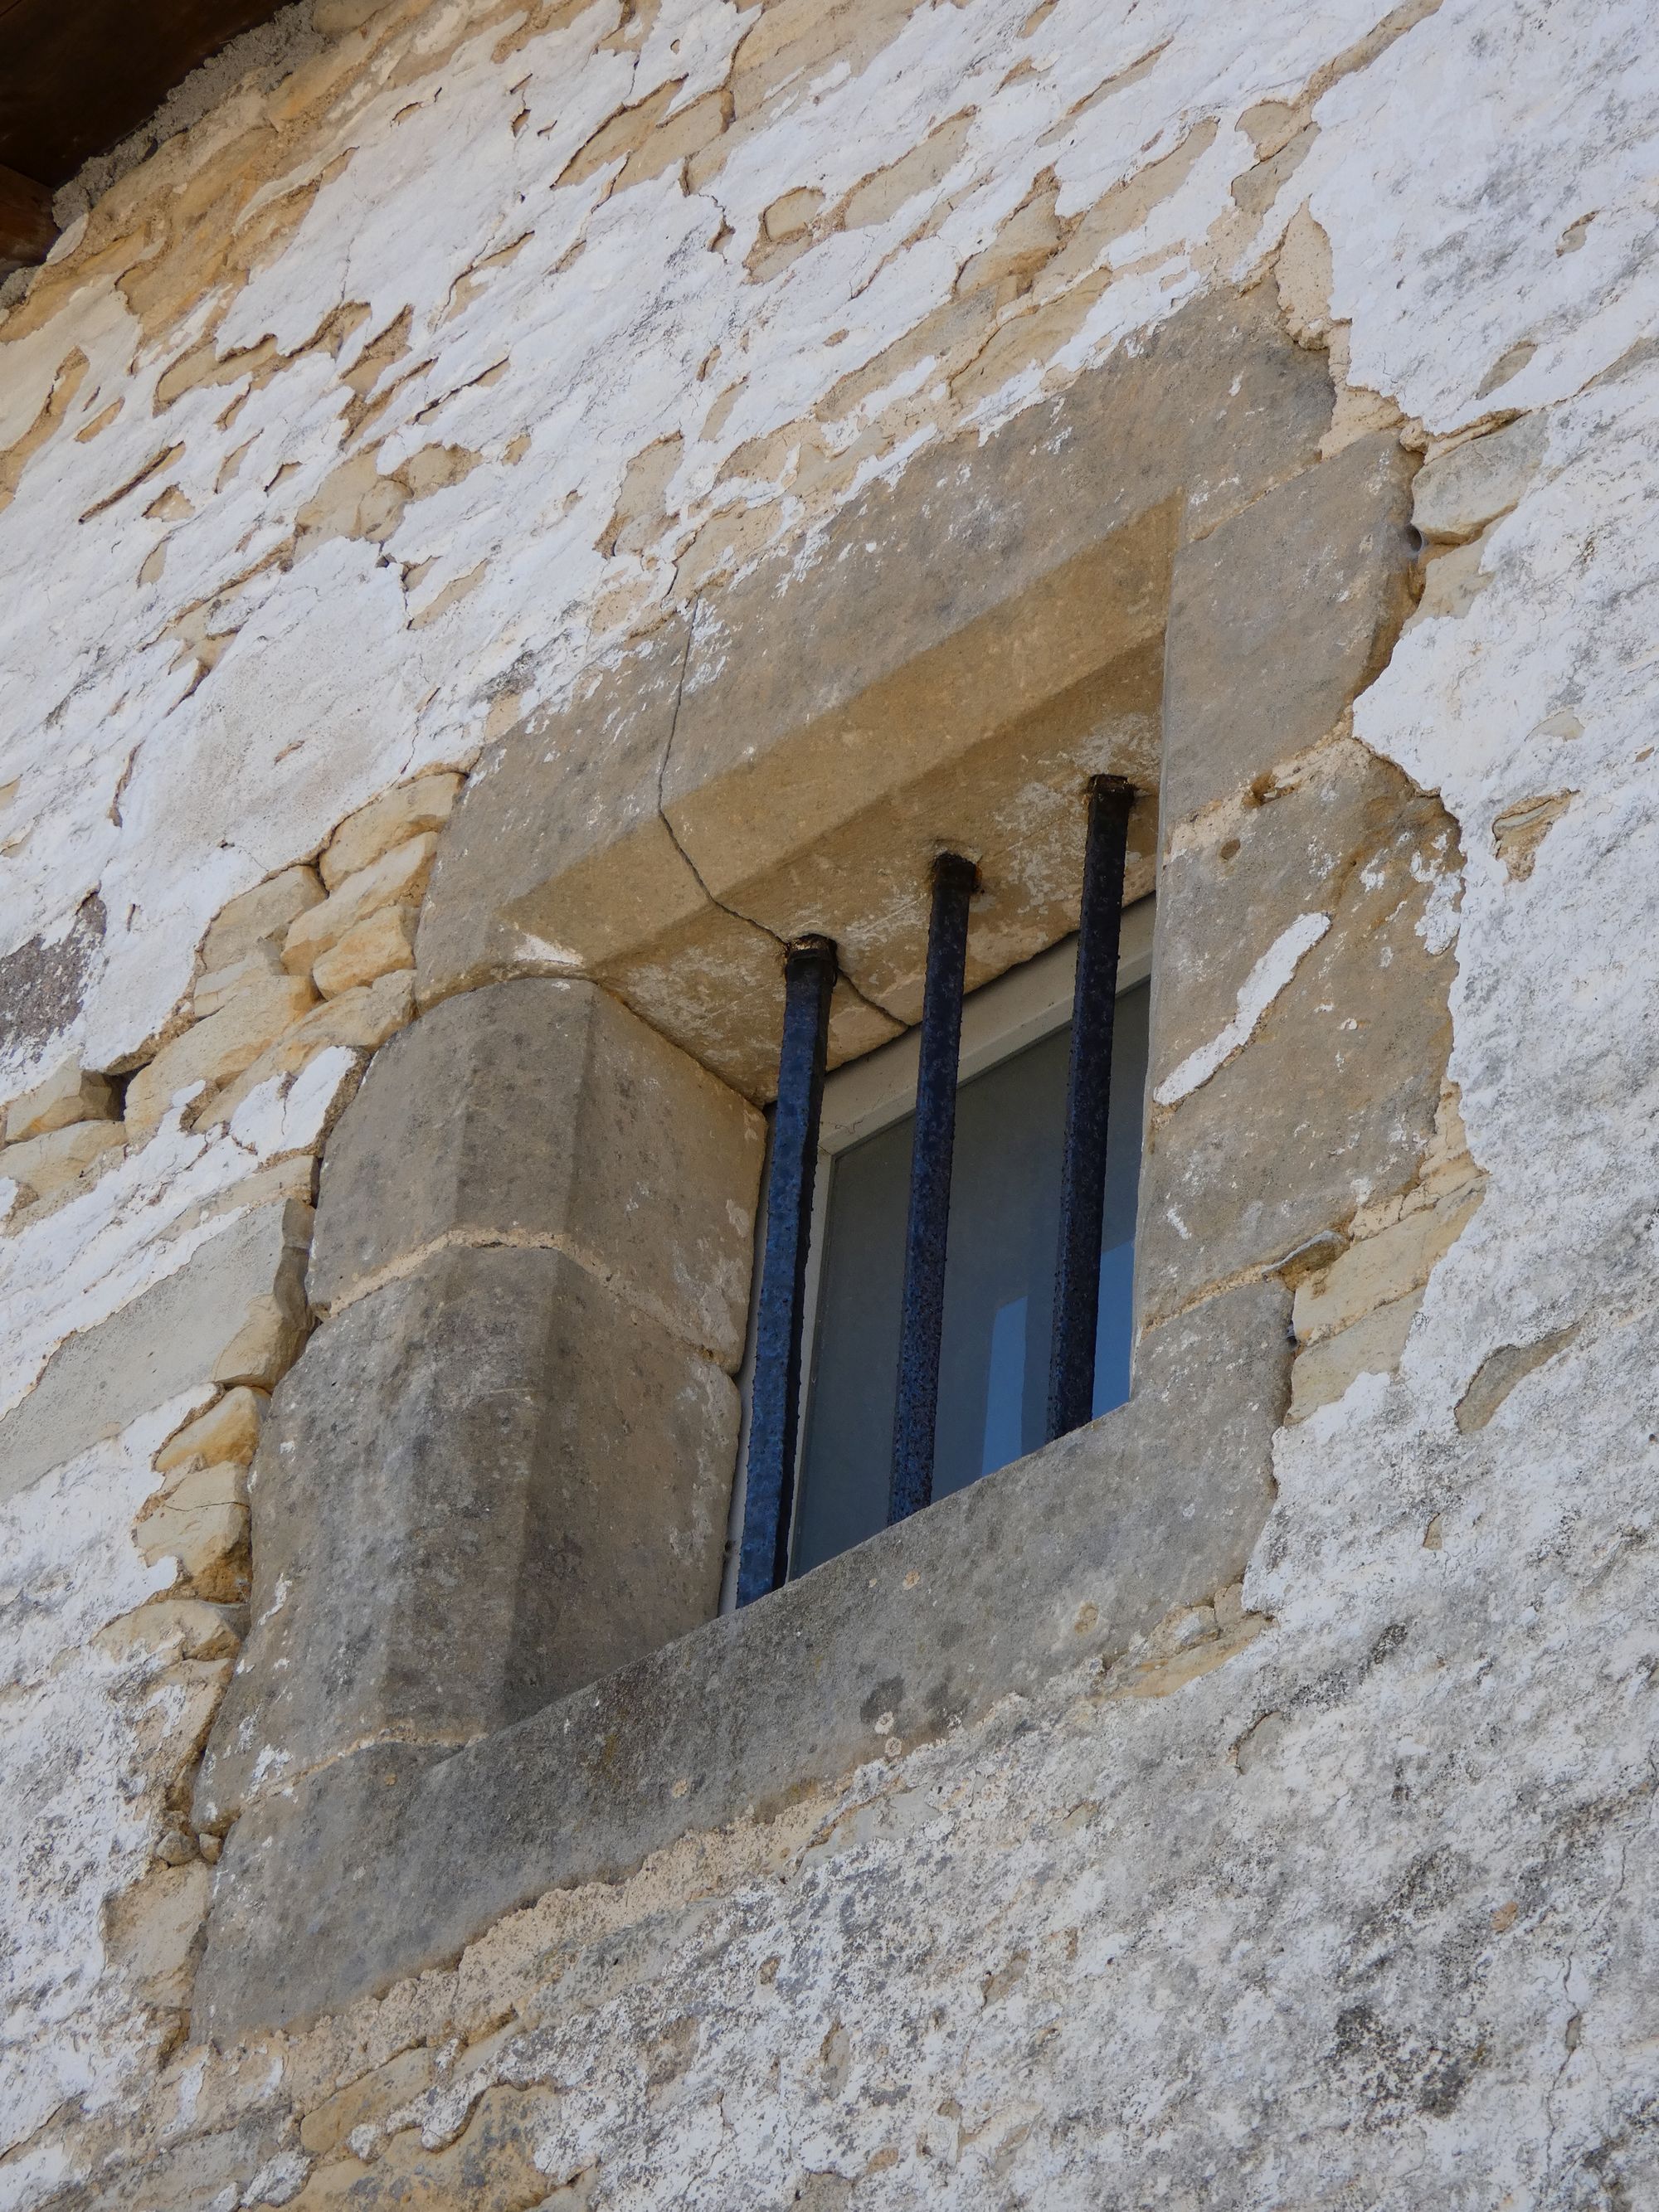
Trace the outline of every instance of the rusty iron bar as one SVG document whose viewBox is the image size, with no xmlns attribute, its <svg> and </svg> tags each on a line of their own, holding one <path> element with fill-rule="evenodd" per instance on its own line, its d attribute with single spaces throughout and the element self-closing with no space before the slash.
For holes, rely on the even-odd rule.
<svg viewBox="0 0 1659 2212">
<path fill-rule="evenodd" d="M 951 1188 L 969 902 L 979 884 L 975 864 L 958 855 L 944 853 L 934 864 L 912 1155 L 888 1516 L 890 1526 L 927 1505 L 932 1498 Z"/>
<path fill-rule="evenodd" d="M 785 1009 L 768 1186 L 768 1214 L 761 1286 L 756 1316 L 756 1346 L 737 1600 L 739 1607 L 781 1586 L 787 1577 L 800 1402 L 805 1276 L 812 1210 L 831 996 L 837 975 L 836 947 L 824 936 L 805 936 L 788 946 L 785 961 Z"/>
<path fill-rule="evenodd" d="M 1108 1158 L 1110 1078 L 1128 821 L 1135 796 L 1133 786 L 1122 778 L 1099 775 L 1091 783 L 1066 1101 L 1046 1432 L 1050 1441 L 1085 1424 L 1092 1418 L 1103 1212 Z"/>
</svg>

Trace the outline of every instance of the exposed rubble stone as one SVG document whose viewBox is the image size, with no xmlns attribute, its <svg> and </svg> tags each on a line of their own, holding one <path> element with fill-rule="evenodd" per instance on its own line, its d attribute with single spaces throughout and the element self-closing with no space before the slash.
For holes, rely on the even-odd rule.
<svg viewBox="0 0 1659 2212">
<path fill-rule="evenodd" d="M 336 945 L 357 925 L 382 908 L 418 903 L 424 890 L 437 841 L 433 832 L 423 832 L 386 851 L 378 860 L 340 880 L 323 902 L 305 911 L 290 926 L 283 942 L 283 966 L 295 976 L 307 974 L 320 957 Z"/>
<path fill-rule="evenodd" d="M 108 1079 L 84 1070 L 72 1059 L 62 1063 L 46 1081 L 12 1102 L 4 1118 L 4 1144 L 10 1146 L 76 1123 L 120 1119 Z"/>
<path fill-rule="evenodd" d="M 131 1079 L 125 1102 L 126 1125 L 134 1140 L 141 1140 L 158 1126 L 179 1093 L 199 1084 L 214 1090 L 238 1076 L 315 1003 L 316 994 L 307 978 L 296 975 L 250 975 L 216 1012 L 186 1029 Z"/>
</svg>

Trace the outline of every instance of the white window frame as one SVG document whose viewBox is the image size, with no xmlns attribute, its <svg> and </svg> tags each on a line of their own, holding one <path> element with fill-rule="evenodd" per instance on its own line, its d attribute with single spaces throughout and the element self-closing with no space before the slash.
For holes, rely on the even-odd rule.
<svg viewBox="0 0 1659 2212">
<path fill-rule="evenodd" d="M 836 1157 L 915 1111 L 920 1043 L 919 1025 L 828 1074 L 824 1083 L 806 1272 L 801 1349 L 802 1370 L 795 1460 L 796 1480 L 799 1478 L 809 1419 L 820 1284 L 830 1183 Z M 1066 1025 L 1073 1018 L 1078 939 L 1073 936 L 966 995 L 963 1002 L 958 1081 L 963 1084 Z M 767 1176 L 763 1174 L 757 1217 L 749 1339 L 738 1378 L 741 1418 L 720 1612 L 735 1611 L 738 1559 L 745 1496 L 754 1354 L 753 1315 L 765 1244 Z M 1119 996 L 1145 982 L 1151 975 L 1155 897 L 1147 895 L 1123 910 L 1117 980 Z"/>
</svg>

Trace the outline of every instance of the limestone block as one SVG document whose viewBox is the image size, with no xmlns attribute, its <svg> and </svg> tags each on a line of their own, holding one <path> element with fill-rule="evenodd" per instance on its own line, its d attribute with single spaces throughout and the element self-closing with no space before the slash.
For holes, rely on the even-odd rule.
<svg viewBox="0 0 1659 2212">
<path fill-rule="evenodd" d="M 1496 431 L 1462 444 L 1428 463 L 1419 471 L 1413 485 L 1413 520 L 1425 538 L 1456 544 L 1474 538 L 1490 523 L 1517 505 L 1541 463 L 1547 443 L 1547 416 L 1534 413 L 1520 418 Z"/>
<path fill-rule="evenodd" d="M 376 2121 L 425 2091 L 434 2077 L 433 2053 L 424 2045 L 404 2051 L 345 2086 L 307 2113 L 301 2123 L 300 2136 L 302 2148 L 313 2158 L 325 2158 L 339 2148 L 356 2127 Z"/>
<path fill-rule="evenodd" d="M 157 1869 L 112 1899 L 106 1910 L 106 1946 L 112 1966 L 132 1982 L 146 2002 L 167 2007 L 188 2003 L 191 1968 L 210 1899 L 212 1877 L 208 1869 L 198 1862 L 183 1867 Z"/>
<path fill-rule="evenodd" d="M 782 960 L 775 938 L 710 902 L 685 927 L 635 954 L 617 957 L 595 966 L 595 976 L 650 1025 L 750 1101 L 766 1103 L 775 1095 L 783 1010 Z M 830 1066 L 858 1057 L 898 1034 L 901 1025 L 842 979 L 832 993 L 829 1039 Z"/>
<path fill-rule="evenodd" d="M 255 1625 L 210 1745 L 198 1796 L 199 1826 L 218 1828 L 242 1801 L 267 1746 L 262 1775 L 275 1784 L 352 1746 L 389 1735 L 404 1742 L 453 1744 L 509 1722 L 711 1617 L 717 1601 L 737 1432 L 737 1394 L 727 1376 L 562 1252 L 449 1248 L 326 1322 L 275 1397 L 253 1473 Z"/>
<path fill-rule="evenodd" d="M 0 1499 L 10 1497 L 94 1443 L 117 1435 L 139 1416 L 210 1379 L 217 1365 L 240 1366 L 235 1349 L 262 1325 L 265 1305 L 303 1264 L 311 1209 L 290 1200 L 234 1215 L 185 1261 L 100 1323 L 67 1338 L 48 1362 L 33 1390 L 0 1421 Z M 237 1373 L 226 1381 L 258 1380 Z"/>
<path fill-rule="evenodd" d="M 1443 934 L 1432 952 L 1420 929 L 1442 876 L 1459 865 L 1454 826 L 1436 799 L 1350 739 L 1312 755 L 1293 783 L 1265 803 L 1219 808 L 1165 854 L 1153 950 L 1152 1100 L 1143 1168 L 1136 1294 L 1150 1317 L 1177 1309 L 1206 1286 L 1285 1257 L 1324 1231 L 1346 1227 L 1357 1207 L 1409 1188 L 1431 1135 L 1451 1031 L 1447 1003 L 1455 957 Z M 1306 948 L 1274 988 L 1276 947 Z M 1267 1001 L 1250 1020 L 1240 1012 L 1265 975 Z"/>
<path fill-rule="evenodd" d="M 351 816 L 337 830 L 319 864 L 323 883 L 332 892 L 348 877 L 370 866 L 395 846 L 424 832 L 438 830 L 448 818 L 463 780 L 459 774 L 445 771 L 426 775 L 380 796 Z"/>
<path fill-rule="evenodd" d="M 167 1558 L 175 1559 L 183 1575 L 198 1585 L 206 1578 L 216 1583 L 227 1580 L 222 1571 L 246 1545 L 249 1526 L 248 1506 L 229 1498 L 200 1502 L 165 1503 L 138 1523 L 136 1540 L 141 1554 L 149 1565 Z"/>
<path fill-rule="evenodd" d="M 155 1455 L 154 1464 L 158 1472 L 167 1473 L 195 1462 L 225 1462 L 246 1467 L 253 1457 L 268 1399 L 264 1393 L 243 1387 L 230 1390 L 206 1411 L 182 1427 Z"/>
<path fill-rule="evenodd" d="M 1361 1373 L 1389 1374 L 1397 1369 L 1412 1322 L 1423 1303 L 1420 1287 L 1371 1311 L 1353 1324 L 1309 1347 L 1297 1358 L 1291 1370 L 1291 1422 L 1301 1421 L 1318 1407 L 1339 1400 Z"/>
<path fill-rule="evenodd" d="M 104 1626 L 92 1641 L 117 1659 L 152 1659 L 169 1651 L 182 1658 L 215 1660 L 236 1656 L 247 1624 L 244 1607 L 213 1603 L 197 1598 L 155 1600 Z"/>
<path fill-rule="evenodd" d="M 315 963 L 313 973 L 317 989 L 327 999 L 368 984 L 389 973 L 413 969 L 417 908 L 411 905 L 380 908 L 355 925 Z"/>
<path fill-rule="evenodd" d="M 8 1177 L 43 1199 L 67 1188 L 103 1153 L 124 1146 L 127 1132 L 119 1121 L 85 1121 L 60 1126 L 25 1141 L 6 1145 L 0 1152 L 0 1176 Z"/>
<path fill-rule="evenodd" d="M 1176 565 L 1166 646 L 1163 798 L 1165 834 L 1209 805 L 1243 792 L 1259 777 L 1329 733 L 1358 692 L 1378 673 L 1411 607 L 1410 581 L 1414 554 L 1409 534 L 1411 461 L 1391 433 L 1368 435 L 1272 491 L 1181 555 Z"/>
<path fill-rule="evenodd" d="M 1206 528 L 1312 461 L 1332 410 L 1328 371 L 1290 343 L 1261 295 L 1197 306 L 1165 324 L 1140 357 L 1124 356 L 983 441 L 975 432 L 916 456 L 895 483 L 873 485 L 831 521 L 810 565 L 790 547 L 700 609 L 664 791 L 664 805 L 714 896 L 887 792 L 1162 631 L 1170 555 L 1181 514 Z"/>
<path fill-rule="evenodd" d="M 177 1472 L 143 1518 L 149 1518 L 164 1510 L 183 1513 L 232 1504 L 246 1505 L 248 1499 L 247 1463 L 226 1461 L 195 1462 Z"/>
<path fill-rule="evenodd" d="M 437 842 L 434 834 L 427 831 L 391 848 L 371 865 L 343 879 L 321 904 L 306 910 L 290 927 L 283 940 L 283 965 L 290 974 L 303 975 L 362 919 L 384 907 L 404 904 L 417 905 L 425 890 Z"/>
<path fill-rule="evenodd" d="M 410 1019 L 414 1005 L 413 977 L 406 969 L 386 975 L 370 985 L 353 989 L 315 1006 L 253 1062 L 235 1082 L 214 1097 L 204 1119 L 228 1122 L 250 1092 L 274 1077 L 295 1073 L 319 1052 L 335 1046 L 364 1053 L 374 1050 Z"/>
<path fill-rule="evenodd" d="M 276 939 L 260 943 L 237 962 L 204 975 L 198 980 L 191 994 L 191 1012 L 198 1020 L 221 1010 L 246 984 L 260 978 L 281 975 L 280 948 Z"/>
<path fill-rule="evenodd" d="M 4 1119 L 4 1142 L 10 1146 L 73 1124 L 118 1119 L 111 1085 L 105 1077 L 83 1070 L 76 1060 L 64 1061 L 45 1081 L 11 1103 Z"/>
<path fill-rule="evenodd" d="M 417 990 L 422 1005 L 513 974 L 587 975 L 613 990 L 656 1029 L 752 1099 L 771 1096 L 781 1028 L 782 978 L 778 944 L 761 928 L 713 903 L 672 836 L 657 802 L 688 642 L 683 618 L 588 678 L 559 714 L 538 716 L 500 740 L 471 781 L 442 841 L 416 942 Z M 832 1006 L 831 1061 L 882 1042 L 892 1028 L 842 986 Z"/>
<path fill-rule="evenodd" d="M 1461 619 L 1492 580 L 1492 572 L 1483 566 L 1486 549 L 1483 538 L 1458 545 L 1429 561 L 1425 571 L 1423 592 L 1407 627 L 1437 618 Z"/>
<path fill-rule="evenodd" d="M 249 1300 L 240 1327 L 218 1353 L 210 1379 L 233 1389 L 244 1385 L 267 1395 L 291 1364 L 303 1342 L 308 1316 L 304 1285 L 307 1238 L 297 1232 L 276 1270 L 270 1290 Z M 289 1200 L 284 1209 L 292 1220 L 310 1219 L 311 1208 L 297 1200 Z"/>
<path fill-rule="evenodd" d="M 1297 1340 L 1305 1346 L 1349 1327 L 1369 1312 L 1425 1285 L 1435 1262 L 1450 1248 L 1479 1207 L 1485 1190 L 1480 1184 L 1447 1194 L 1433 1205 L 1418 1207 L 1386 1228 L 1349 1246 L 1329 1267 L 1302 1282 L 1295 1294 L 1293 1323 Z"/>
<path fill-rule="evenodd" d="M 325 1153 L 310 1278 L 312 1302 L 326 1310 L 436 1241 L 454 1237 L 557 1243 L 619 1284 L 646 1312 L 735 1368 L 744 1341 L 753 1218 L 763 1144 L 761 1118 L 738 1097 L 592 984 L 525 978 L 446 1000 L 384 1048 L 331 1138 Z"/>
<path fill-rule="evenodd" d="M 255 953 L 259 946 L 281 939 L 300 914 L 321 902 L 325 894 L 317 872 L 307 866 L 291 866 L 226 904 L 205 935 L 200 952 L 204 974 L 230 969 Z"/>
<path fill-rule="evenodd" d="M 241 1074 L 275 1039 L 295 1024 L 315 1001 L 315 994 L 303 975 L 252 975 L 216 1012 L 185 1030 L 132 1078 L 126 1097 L 127 1126 L 136 1142 L 143 1140 L 160 1124 L 177 1092 L 201 1081 L 214 1089 Z"/>
<path fill-rule="evenodd" d="M 1179 510 L 1170 499 L 1029 580 L 1022 591 L 1005 571 L 990 606 L 963 605 L 944 636 L 932 601 L 914 611 L 908 629 L 890 605 L 880 617 L 880 664 L 860 650 L 852 664 L 867 680 L 854 690 L 842 672 L 814 667 L 771 635 L 790 599 L 775 575 L 735 590 L 701 623 L 663 785 L 663 805 L 676 837 L 714 900 L 785 936 L 811 927 L 846 941 L 860 986 L 883 997 L 883 967 L 920 972 L 915 918 L 866 975 L 870 941 L 887 903 L 883 866 L 915 890 L 915 911 L 925 913 L 931 859 L 947 842 L 966 842 L 988 884 L 1005 884 L 1014 904 L 1034 864 L 1060 881 L 1071 872 L 1050 855 L 1040 793 L 1046 786 L 1079 820 L 1089 775 L 1103 769 L 1155 783 L 1164 621 Z M 865 594 L 887 582 L 884 562 L 869 562 L 869 574 L 844 574 L 836 628 L 878 618 Z"/>
<path fill-rule="evenodd" d="M 682 617 L 585 680 L 561 713 L 538 716 L 500 740 L 476 770 L 443 837 L 417 944 L 418 991 L 422 1004 L 518 972 L 583 972 L 603 976 L 612 961 L 653 943 L 710 912 L 709 902 L 661 817 L 657 798 L 687 650 L 687 623 Z M 729 926 L 739 939 L 761 935 L 734 921 Z"/>
</svg>

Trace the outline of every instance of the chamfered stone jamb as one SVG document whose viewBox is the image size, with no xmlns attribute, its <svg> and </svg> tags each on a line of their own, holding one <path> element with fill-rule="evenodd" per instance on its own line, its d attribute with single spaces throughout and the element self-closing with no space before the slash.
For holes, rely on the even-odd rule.
<svg viewBox="0 0 1659 2212">
<path fill-rule="evenodd" d="M 738 1425 L 737 1389 L 715 1363 L 671 1334 L 573 1259 L 554 1249 L 444 1246 L 325 1322 L 275 1395 L 251 1477 L 254 1625 L 215 1729 L 197 1787 L 198 1821 L 216 1829 L 258 1795 L 380 1741 L 449 1749 L 512 1722 L 699 1625 L 716 1611 Z"/>
<path fill-rule="evenodd" d="M 756 1109 L 592 982 L 522 977 L 446 1000 L 383 1047 L 329 1141 L 324 1161 L 308 1285 L 319 1309 L 335 1310 L 444 1242 L 540 1244 L 568 1250 L 665 1327 L 735 1370 L 742 1356 L 764 1127 Z"/>
</svg>

